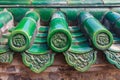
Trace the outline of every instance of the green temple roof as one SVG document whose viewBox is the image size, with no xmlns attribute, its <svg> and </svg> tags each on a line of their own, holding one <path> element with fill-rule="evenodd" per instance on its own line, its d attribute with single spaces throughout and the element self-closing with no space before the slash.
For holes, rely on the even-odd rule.
<svg viewBox="0 0 120 80">
<path fill-rule="evenodd" d="M 112 5 L 110 4 L 115 5 L 120 4 L 120 0 L 114 0 L 116 1 L 108 0 L 11 0 L 13 1 L 9 0 L 0 0 L 0 4 L 3 5 L 52 5 L 50 4 L 55 5 L 60 5 L 58 4 L 65 5 L 95 5 L 93 6 L 102 5 Z"/>
<path fill-rule="evenodd" d="M 120 68 L 120 33 L 120 0 L 114 0 L 116 1 L 108 0 L 11 0 L 0 0 L 0 62 L 3 63 L 11 63 L 14 57 L 12 56 L 15 54 L 19 54 L 22 58 L 24 65 L 25 65 L 30 68 L 33 72 L 38 73 L 42 72 L 43 71 L 48 67 L 52 65 L 54 61 L 55 54 L 63 54 L 65 57 L 66 62 L 75 69 L 81 72 L 84 72 L 88 70 L 92 64 L 94 64 L 97 58 L 97 55 L 99 51 L 103 52 L 109 62 L 114 65 L 118 68 Z"/>
</svg>

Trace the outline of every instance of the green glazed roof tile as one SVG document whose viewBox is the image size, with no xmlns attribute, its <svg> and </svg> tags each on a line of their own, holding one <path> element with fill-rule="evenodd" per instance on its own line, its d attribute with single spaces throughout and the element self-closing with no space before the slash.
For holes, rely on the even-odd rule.
<svg viewBox="0 0 120 80">
<path fill-rule="evenodd" d="M 54 60 L 54 55 L 56 54 L 52 53 L 53 54 L 50 53 L 37 55 L 29 54 L 25 52 L 22 54 L 22 59 L 24 64 L 30 68 L 33 72 L 38 73 L 42 72 L 43 71 L 49 66 L 53 64 Z"/>
<path fill-rule="evenodd" d="M 114 37 L 113 38 L 114 40 L 112 41 L 114 41 L 112 45 L 111 45 L 109 49 L 105 50 L 104 52 L 106 56 L 106 58 L 108 61 L 110 63 L 114 65 L 119 69 L 120 69 L 120 35 L 119 37 L 120 33 L 120 30 L 119 32 L 120 28 L 119 29 L 120 25 L 119 27 L 120 19 L 120 14 L 116 12 L 112 12 L 117 10 L 115 9 L 112 10 L 114 11 L 108 11 L 110 12 L 106 13 L 105 18 L 109 23 L 111 25 L 109 25 L 111 30 L 110 30 L 112 34 Z M 105 1 L 109 1 L 106 3 L 112 3 L 112 1 L 108 0 Z M 117 0 L 113 1 L 116 2 L 118 1 L 119 4 L 119 1 Z"/>
<path fill-rule="evenodd" d="M 107 49 L 112 45 L 113 41 L 113 37 L 110 31 L 105 28 L 98 20 L 89 13 L 87 12 L 81 12 L 79 18 L 79 24 L 81 22 L 82 25 L 83 23 L 83 29 L 84 29 L 91 40 L 91 41 L 94 46 L 95 47 L 100 50 L 106 50 Z"/>
<path fill-rule="evenodd" d="M 94 47 L 88 42 L 88 38 L 86 38 L 85 33 L 82 33 L 80 26 L 69 26 L 69 30 L 68 27 L 67 25 L 68 32 L 69 31 L 70 31 L 70 36 L 72 36 L 72 44 L 70 44 L 70 48 L 67 49 L 67 51 L 62 51 L 62 53 L 64 53 L 66 60 L 67 61 L 69 65 L 74 66 L 75 69 L 82 72 L 88 70 L 93 63 L 95 62 L 96 58 L 96 52 Z M 27 66 L 33 71 L 37 73 L 39 73 L 46 69 L 48 66 L 52 65 L 54 58 L 54 53 L 50 48 L 52 47 L 48 46 L 47 37 L 49 33 L 47 33 L 50 27 L 46 27 L 50 25 L 47 24 L 47 26 L 40 26 L 40 28 L 38 30 L 38 34 L 35 34 L 35 38 L 34 38 L 30 40 L 32 41 L 34 39 L 33 45 L 32 43 L 30 47 L 30 48 L 22 52 L 21 53 L 23 61 L 23 63 Z M 10 56 L 7 58 L 10 60 L 6 60 L 7 62 L 11 62 L 13 55 L 11 51 L 10 53 L 8 46 L 6 46 L 7 42 L 9 42 L 4 39 L 5 36 L 7 39 L 6 34 L 3 34 L 2 38 L 0 38 L 0 53 L 8 53 L 4 55 Z M 119 44 L 120 42 L 120 38 L 116 37 L 116 33 L 115 36 L 113 33 L 114 38 L 114 42 L 112 46 L 108 49 L 107 48 L 106 53 L 107 55 L 107 51 L 111 51 L 111 54 L 109 54 L 107 57 L 111 55 L 112 54 L 113 55 L 115 55 L 115 52 L 120 52 L 120 48 Z M 50 24 L 51 15 L 54 13 L 55 10 L 52 9 L 53 11 L 48 11 L 50 10 L 46 8 L 46 10 L 44 7 L 43 11 L 39 12 L 40 11 L 38 11 L 42 18 L 41 21 L 49 21 Z M 93 9 L 84 9 L 94 15 L 97 19 L 101 19 L 101 18 L 108 9 L 102 9 L 104 10 L 97 8 L 99 9 L 95 9 L 91 8 Z M 65 9 L 65 10 L 61 10 L 66 14 L 67 11 L 68 12 L 67 14 L 67 18 L 71 20 L 75 20 L 77 15 L 78 15 L 78 9 L 72 11 L 69 9 L 70 10 Z M 57 38 L 58 42 L 60 42 L 59 39 L 60 36 L 57 35 Z M 55 23 L 59 23 L 59 21 L 57 19 Z M 14 30 L 13 28 L 9 31 L 11 32 Z M 61 39 L 63 39 L 65 35 L 61 35 L 63 36 Z M 61 21 L 61 24 L 64 24 L 64 22 Z M 91 3 L 87 0 L 85 1 L 89 3 Z M 88 32 L 91 32 L 88 34 L 91 34 L 92 30 Z M 66 26 L 68 22 L 67 23 L 67 19 L 65 27 Z M 54 30 L 57 27 L 53 27 Z M 67 41 L 67 42 L 71 39 L 69 39 L 65 41 Z M 0 54 L 0 58 L 1 60 L 1 55 L 3 54 Z M 116 54 L 115 58 L 116 57 L 119 59 Z M 82 2 L 86 4 L 88 3 Z M 29 30 L 30 31 L 32 28 L 29 29 Z M 15 16 L 17 13 L 16 11 Z M 92 20 L 91 22 L 88 23 L 92 23 Z M 33 32 L 32 30 L 30 33 Z M 57 18 L 59 18 L 58 15 Z M 53 41 L 57 39 L 55 38 L 55 39 Z M 5 60 L 3 61 L 4 63 L 5 61 Z M 42 12 L 42 16 L 41 13 L 41 12 Z M 74 12 L 73 14 L 71 13 Z M 54 18 L 57 16 L 53 17 Z M 57 3 L 56 1 L 55 3 Z M 41 8 L 40 10 L 42 10 Z M 44 14 L 44 18 L 43 16 Z M 90 27 L 89 29 L 91 29 Z M 29 35 L 28 37 L 30 37 Z M 105 51 L 104 49 L 103 51 Z M 9 54 L 8 52 L 9 50 Z M 62 1 L 61 2 L 62 4 Z M 97 1 L 96 2 L 97 4 Z M 99 4 L 99 1 L 98 2 Z M 50 9 L 51 10 L 51 7 Z M 61 17 L 60 18 L 61 20 Z"/>
<path fill-rule="evenodd" d="M 50 27 L 47 39 L 49 47 L 54 51 L 59 53 L 62 52 L 67 51 L 65 50 L 69 49 L 70 46 L 72 41 L 72 37 L 68 28 L 69 27 L 65 16 L 64 13 L 63 13 L 59 11 L 58 11 L 54 13 L 49 24 L 50 24 Z"/>
<path fill-rule="evenodd" d="M 39 31 L 40 32 L 48 32 L 48 30 L 49 28 L 45 26 L 40 26 Z"/>
<path fill-rule="evenodd" d="M 41 32 L 37 34 L 36 38 L 35 38 L 34 42 L 30 48 L 23 53 L 22 54 L 22 59 L 24 64 L 30 68 L 33 72 L 38 73 L 42 72 L 43 71 L 49 66 L 53 64 L 54 58 L 54 53 L 50 51 L 47 43 L 47 38 L 46 40 L 47 36 L 48 33 L 43 33 L 48 30 L 48 27 L 40 27 L 39 32 L 41 29 Z"/>
<path fill-rule="evenodd" d="M 84 37 L 76 37 L 78 38 L 73 38 L 72 41 L 73 44 L 86 42 L 88 40 Z"/>
<path fill-rule="evenodd" d="M 95 8 L 97 9 L 93 8 L 86 8 L 86 12 L 87 11 L 93 15 L 95 15 L 93 16 L 99 20 L 102 20 L 106 12 L 110 10 L 107 8 Z"/>
<path fill-rule="evenodd" d="M 84 72 L 88 70 L 92 64 L 94 64 L 97 58 L 96 55 L 97 52 L 93 50 L 92 51 L 82 54 L 75 54 L 71 52 L 68 51 L 64 53 L 65 58 L 67 62 L 70 66 L 72 66 L 77 70 L 81 72 Z"/>
<path fill-rule="evenodd" d="M 109 51 L 105 51 L 106 58 L 108 61 L 110 63 L 114 65 L 119 69 L 120 69 L 120 65 L 119 62 L 120 56 L 119 58 L 120 53 L 118 52 Z"/>
<path fill-rule="evenodd" d="M 13 55 L 14 53 L 10 51 L 6 51 L 8 52 L 5 52 L 1 54 L 0 55 L 0 63 L 8 63 L 6 64 L 11 63 L 12 63 L 13 59 Z"/>
<path fill-rule="evenodd" d="M 5 4 L 9 5 L 14 4 L 27 5 L 42 5 L 55 4 L 64 4 L 68 5 L 66 4 L 71 5 L 75 4 L 78 5 L 78 4 L 81 5 L 103 5 L 104 3 L 104 5 L 108 4 L 106 5 L 111 4 L 120 4 L 120 0 L 114 0 L 116 1 L 108 0 L 11 0 L 13 1 L 9 0 L 0 0 L 0 4 Z"/>
<path fill-rule="evenodd" d="M 76 26 L 76 27 L 73 26 L 69 28 L 71 32 L 72 35 L 75 35 L 71 37 L 75 37 L 73 38 L 72 39 L 72 43 L 69 49 L 67 50 L 69 51 L 64 52 L 64 55 L 67 63 L 71 66 L 72 66 L 77 70 L 81 72 L 87 71 L 90 67 L 91 65 L 95 63 L 96 59 L 96 55 L 97 51 L 96 51 L 91 47 L 87 41 L 87 38 L 82 34 L 84 33 L 80 32 L 80 28 Z"/>
<path fill-rule="evenodd" d="M 46 44 L 47 42 L 47 38 L 35 38 L 34 40 L 34 44 L 39 44 L 43 43 Z"/>
<path fill-rule="evenodd" d="M 29 8 L 7 8 L 7 10 L 11 12 L 14 17 L 15 21 L 19 21 L 18 22 L 24 17 L 26 12 L 30 10 Z"/>
<path fill-rule="evenodd" d="M 87 71 L 90 67 L 91 65 L 95 63 L 96 59 L 96 55 L 97 51 L 96 51 L 91 47 L 87 41 L 87 39 L 82 32 L 81 32 L 79 27 L 78 26 L 74 27 L 76 26 L 72 26 L 69 28 L 72 36 L 72 43 L 69 49 L 65 52 L 64 53 L 65 58 L 67 63 L 71 66 L 72 66 L 77 70 L 81 72 Z"/>
<path fill-rule="evenodd" d="M 30 17 L 26 17 L 26 15 L 19 23 L 19 25 L 18 23 L 15 29 L 16 30 L 13 30 L 9 38 L 9 43 L 8 44 L 10 48 L 11 49 L 16 52 L 22 52 L 28 49 L 31 45 L 30 44 L 32 43 L 32 39 L 34 36 L 36 28 L 36 20 L 34 20 L 39 18 L 36 18 L 35 19 L 31 17 L 30 16 L 32 16 L 33 15 L 29 15 L 29 16 Z M 30 14 L 34 12 L 35 11 L 31 11 L 27 12 L 27 14 Z M 35 18 L 36 16 L 38 17 L 37 13 L 35 16 L 34 14 Z"/>
<path fill-rule="evenodd" d="M 72 8 L 61 8 L 61 11 L 65 13 L 69 21 L 70 20 L 74 20 L 72 21 L 77 20 L 77 16 L 79 11 L 80 10 L 76 8 L 70 9 Z"/>
<path fill-rule="evenodd" d="M 43 38 L 47 37 L 48 33 L 39 33 L 35 36 L 38 38 Z"/>
<path fill-rule="evenodd" d="M 35 9 L 35 11 L 37 11 L 40 15 L 41 21 L 42 21 L 46 22 L 50 20 L 51 17 L 56 10 L 57 9 L 51 8 L 47 9 L 49 8 L 41 8 L 39 9 Z"/>
<path fill-rule="evenodd" d="M 79 32 L 74 32 L 76 33 L 71 33 L 71 34 L 73 38 L 78 37 L 84 36 L 83 35 L 83 33 Z"/>
<path fill-rule="evenodd" d="M 70 26 L 69 28 L 70 32 L 79 32 L 80 30 L 81 29 L 77 26 Z"/>
<path fill-rule="evenodd" d="M 31 48 L 30 48 L 25 52 L 32 54 L 44 54 L 48 53 L 48 48 L 47 44 L 33 44 Z"/>
<path fill-rule="evenodd" d="M 32 4 L 51 4 L 53 2 L 50 0 L 32 0 Z"/>
<path fill-rule="evenodd" d="M 0 0 L 0 4 L 31 4 L 31 0 Z"/>
<path fill-rule="evenodd" d="M 87 39 L 82 32 L 81 32 L 79 27 L 77 26 L 73 26 L 69 27 L 69 28 L 71 32 L 72 38 L 72 42 L 71 46 L 68 51 L 69 51 L 76 54 L 77 53 L 78 54 L 82 54 L 92 51 L 93 49 L 94 48 L 90 47 L 89 42 L 88 44 Z M 73 31 L 74 31 L 74 32 L 73 33 Z"/>
<path fill-rule="evenodd" d="M 76 45 L 72 45 L 69 50 L 71 52 L 80 54 L 89 52 L 90 51 L 94 49 L 89 46 L 89 43 L 86 42 L 87 43 L 84 43 Z"/>
<path fill-rule="evenodd" d="M 48 27 L 44 26 L 45 27 L 42 26 L 38 29 L 43 31 L 40 32 L 42 33 L 37 33 L 33 43 L 31 47 L 27 50 L 26 51 L 27 53 L 34 54 L 47 54 L 49 49 L 47 48 L 49 48 L 47 42 L 47 34 L 49 33 L 44 33 L 44 30 L 48 31 Z"/>
<path fill-rule="evenodd" d="M 38 5 L 43 4 L 66 4 L 68 2 L 65 0 L 32 0 L 32 4 L 40 4 Z"/>
<path fill-rule="evenodd" d="M 25 15 L 25 17 L 28 17 L 33 19 L 34 20 L 36 21 L 34 22 L 38 22 L 40 18 L 39 14 L 35 11 L 28 11 Z"/>
<path fill-rule="evenodd" d="M 93 0 L 95 1 L 91 0 L 68 0 L 68 4 L 103 4 L 102 0 Z"/>
</svg>

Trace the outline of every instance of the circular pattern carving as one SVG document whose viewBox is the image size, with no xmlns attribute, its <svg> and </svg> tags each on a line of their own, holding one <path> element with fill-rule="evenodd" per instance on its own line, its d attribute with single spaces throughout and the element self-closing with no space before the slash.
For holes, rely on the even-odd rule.
<svg viewBox="0 0 120 80">
<path fill-rule="evenodd" d="M 14 36 L 13 35 L 12 42 L 15 47 L 22 47 L 26 44 L 26 40 L 25 36 L 21 34 L 18 34 Z"/>
<path fill-rule="evenodd" d="M 52 39 L 52 43 L 55 47 L 60 48 L 62 48 L 66 46 L 67 44 L 67 36 L 63 33 L 55 33 L 57 34 L 53 35 L 51 39 Z"/>
<path fill-rule="evenodd" d="M 101 33 L 97 35 L 97 43 L 102 46 L 108 45 L 110 42 L 109 37 L 110 36 L 105 33 Z"/>
</svg>

